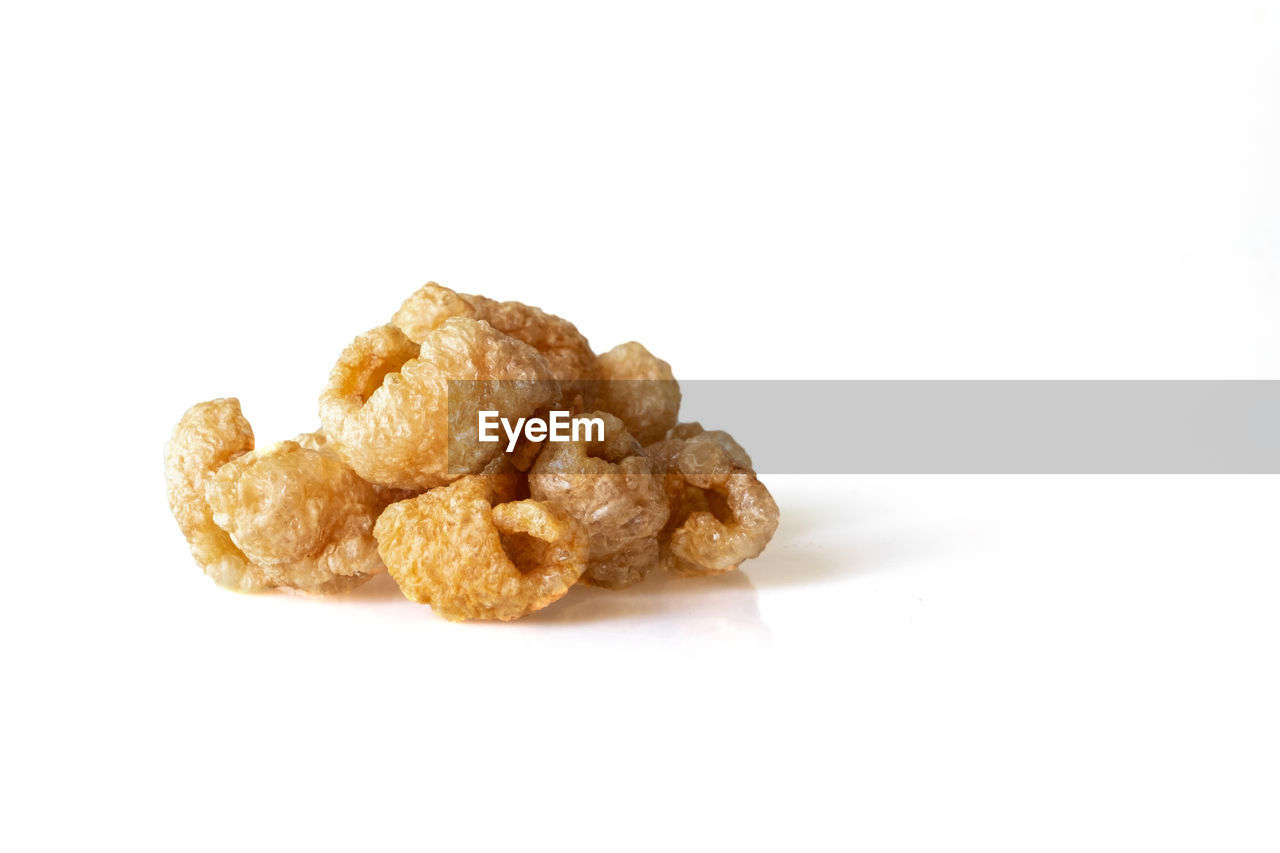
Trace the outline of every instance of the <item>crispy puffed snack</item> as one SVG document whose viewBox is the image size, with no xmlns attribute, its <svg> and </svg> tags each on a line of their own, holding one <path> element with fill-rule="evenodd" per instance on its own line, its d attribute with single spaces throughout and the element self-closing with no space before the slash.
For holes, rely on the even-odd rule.
<svg viewBox="0 0 1280 853">
<path fill-rule="evenodd" d="M 736 463 L 728 451 L 716 441 L 671 438 L 645 448 L 656 470 L 663 475 L 670 511 L 669 518 L 660 539 L 663 566 L 676 573 L 687 575 L 717 574 L 737 569 L 742 562 L 759 555 L 773 536 L 779 521 L 779 510 L 768 490 L 752 470 Z"/>
<path fill-rule="evenodd" d="M 249 562 L 235 545 L 227 532 L 215 524 L 205 497 L 205 486 L 223 465 L 253 449 L 255 441 L 251 427 L 243 415 L 238 400 L 234 398 L 221 398 L 197 404 L 186 412 L 175 427 L 165 453 L 166 489 L 170 508 L 198 564 L 219 586 L 242 591 L 255 591 L 271 587 L 267 577 Z"/>
<path fill-rule="evenodd" d="M 529 305 L 456 292 L 432 281 L 407 298 L 389 322 L 356 337 L 340 355 L 319 398 L 321 429 L 260 449 L 234 397 L 199 403 L 182 416 L 165 451 L 169 505 L 200 567 L 220 585 L 240 592 L 282 588 L 315 593 L 340 593 L 388 569 L 408 599 L 429 605 L 448 620 L 520 618 L 561 598 L 575 582 L 621 590 L 642 580 L 656 565 L 684 575 L 711 575 L 733 570 L 762 552 L 778 526 L 778 506 L 755 474 L 751 457 L 729 433 L 678 421 L 682 393 L 669 364 L 633 340 L 597 356 L 573 323 Z"/>
<path fill-rule="evenodd" d="M 752 459 L 744 448 L 727 432 L 722 430 L 706 430 L 697 422 L 678 423 L 668 434 L 668 438 L 711 442 L 724 449 L 734 463 L 744 468 L 753 469 Z"/>
<path fill-rule="evenodd" d="M 596 357 L 587 340 L 570 321 L 517 301 L 498 301 L 479 295 L 460 294 L 434 282 L 429 282 L 405 300 L 392 318 L 392 324 L 401 329 L 412 341 L 423 342 L 431 332 L 450 317 L 461 316 L 485 321 L 498 330 L 535 348 L 546 360 L 552 376 L 560 382 L 567 402 L 578 396 L 589 402 L 592 381 L 596 376 Z"/>
<path fill-rule="evenodd" d="M 420 490 L 433 488 L 479 470 L 502 452 L 501 443 L 478 441 L 478 412 L 491 409 L 509 418 L 525 417 L 558 399 L 560 391 L 544 359 L 534 348 L 494 329 L 487 322 L 452 316 L 427 333 L 418 345 L 394 325 L 381 326 L 356 338 L 341 355 L 320 398 L 320 416 L 324 433 L 344 460 L 365 480 L 391 488 Z M 450 399 L 450 380 L 460 380 Z"/>
<path fill-rule="evenodd" d="M 668 363 L 652 354 L 640 343 L 633 341 L 616 346 L 597 358 L 599 381 L 596 386 L 596 407 L 612 413 L 621 419 L 630 433 L 644 445 L 663 439 L 676 424 L 681 398 L 679 386 Z"/>
<path fill-rule="evenodd" d="M 383 505 L 373 489 L 337 458 L 287 441 L 256 451 L 251 429 L 234 397 L 199 403 L 186 412 L 175 429 L 166 451 L 166 476 L 170 506 L 199 564 L 220 586 L 249 593 L 279 587 L 314 593 L 338 592 L 353 588 L 383 570 L 371 529 Z"/>
<path fill-rule="evenodd" d="M 581 417 L 601 419 L 604 423 L 603 439 L 546 443 L 529 473 L 528 481 L 531 497 L 562 509 L 587 527 L 590 547 L 588 566 L 581 581 L 593 585 L 619 590 L 639 582 L 659 560 L 658 534 L 668 519 L 669 509 L 662 479 L 654 474 L 653 467 L 640 444 L 629 434 L 620 419 L 605 412 L 592 412 Z"/>
<path fill-rule="evenodd" d="M 322 430 L 317 430 L 300 434 L 291 440 L 304 448 L 325 454 L 341 461 L 342 458 Z M 392 503 L 408 499 L 421 493 L 422 489 L 398 489 L 371 483 L 373 489 L 383 507 Z"/>
<path fill-rule="evenodd" d="M 454 622 L 469 619 L 513 620 L 540 609 L 562 597 L 586 569 L 589 545 L 585 528 L 564 511 L 535 500 L 500 502 L 493 478 L 483 475 L 472 475 L 386 508 L 373 529 L 381 556 L 406 597 L 417 602 L 430 604 L 435 613 Z"/>
<path fill-rule="evenodd" d="M 391 319 L 391 323 L 401 330 L 410 340 L 420 343 L 446 320 L 452 317 L 464 317 L 481 320 L 473 303 L 469 298 L 435 282 L 428 282 L 404 300 Z"/>
<path fill-rule="evenodd" d="M 290 440 L 244 454 L 220 468 L 206 487 L 206 498 L 216 524 L 227 532 L 243 554 L 264 572 L 275 586 L 314 592 L 338 592 L 356 587 L 384 569 L 372 535 L 373 526 L 385 503 L 372 486 L 360 478 L 337 457 L 305 449 Z"/>
</svg>

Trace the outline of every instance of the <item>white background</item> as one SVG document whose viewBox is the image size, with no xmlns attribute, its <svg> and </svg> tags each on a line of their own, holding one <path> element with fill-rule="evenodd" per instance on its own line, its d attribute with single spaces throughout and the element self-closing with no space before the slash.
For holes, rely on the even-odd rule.
<svg viewBox="0 0 1280 853">
<path fill-rule="evenodd" d="M 164 503 L 161 452 L 173 422 L 196 400 L 236 394 L 263 443 L 316 426 L 315 397 L 340 349 L 424 281 L 537 304 L 573 319 L 600 350 L 637 337 L 691 378 L 1279 378 L 1280 9 L 1244 2 L 979 3 L 541 4 L 7 3 L 0 15 L 0 268 L 5 294 L 3 675 L 0 844 L 8 849 L 525 849 L 1274 850 L 1280 842 L 1280 689 L 1277 685 L 1280 482 L 1271 477 L 769 477 L 784 518 L 772 548 L 733 577 L 681 582 L 658 578 L 625 593 L 582 590 L 515 625 L 447 624 L 381 579 L 350 597 L 325 600 L 223 593 L 197 571 Z"/>
</svg>

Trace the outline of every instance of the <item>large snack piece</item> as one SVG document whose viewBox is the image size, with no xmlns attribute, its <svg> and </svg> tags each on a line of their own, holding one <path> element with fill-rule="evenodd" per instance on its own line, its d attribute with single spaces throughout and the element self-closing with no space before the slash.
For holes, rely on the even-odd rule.
<svg viewBox="0 0 1280 853">
<path fill-rule="evenodd" d="M 385 487 L 426 490 L 479 471 L 502 451 L 500 444 L 474 441 L 478 412 L 491 409 L 511 418 L 525 417 L 558 399 L 560 392 L 543 358 L 533 347 L 499 332 L 485 322 L 453 316 L 426 334 L 420 344 L 412 341 L 393 325 L 383 326 L 357 337 L 341 356 L 320 399 L 320 416 L 324 431 L 342 457 L 363 478 Z M 473 396 L 449 396 L 451 379 L 459 392 L 471 392 Z M 456 442 L 450 448 L 451 426 Z"/>
<path fill-rule="evenodd" d="M 596 357 L 587 340 L 570 321 L 517 301 L 496 301 L 483 296 L 460 294 L 431 281 L 406 299 L 392 319 L 392 324 L 400 328 L 412 341 L 423 342 L 448 318 L 458 316 L 482 320 L 500 332 L 533 347 L 545 358 L 552 376 L 560 382 L 567 400 L 581 394 L 588 402 L 591 385 L 597 374 Z"/>
<path fill-rule="evenodd" d="M 556 505 L 587 526 L 590 537 L 590 556 L 583 582 L 619 590 L 640 581 L 659 562 L 658 534 L 668 519 L 669 507 L 663 487 L 641 445 L 628 432 L 618 417 L 599 411 L 605 425 L 603 440 L 550 443 L 543 447 L 529 474 L 529 488 L 533 497 Z"/>
<path fill-rule="evenodd" d="M 335 457 L 287 441 L 255 451 L 252 431 L 234 397 L 200 403 L 190 409 L 175 428 L 166 452 L 166 477 L 170 505 L 198 563 L 219 585 L 239 591 L 258 591 L 279 587 L 315 593 L 339 592 L 354 588 L 384 569 L 372 535 L 373 525 L 385 505 L 373 488 Z"/>
<path fill-rule="evenodd" d="M 474 618 L 510 621 L 542 608 L 565 595 L 587 566 L 588 540 L 586 530 L 568 514 L 533 499 L 498 503 L 495 484 L 485 476 L 471 476 L 389 507 L 378 520 L 375 531 L 380 553 L 404 594 L 413 601 L 430 604 L 438 615 L 456 621 Z"/>
</svg>

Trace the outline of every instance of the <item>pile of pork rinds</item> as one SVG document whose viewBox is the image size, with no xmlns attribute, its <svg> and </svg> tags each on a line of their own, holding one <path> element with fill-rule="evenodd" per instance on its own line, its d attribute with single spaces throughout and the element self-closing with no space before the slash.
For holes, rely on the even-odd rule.
<svg viewBox="0 0 1280 853">
<path fill-rule="evenodd" d="M 341 354 L 318 401 L 322 429 L 259 449 L 235 397 L 198 403 L 182 415 L 164 454 L 169 504 L 197 562 L 218 585 L 245 593 L 281 588 L 320 595 L 348 591 L 387 569 L 408 599 L 427 604 L 445 619 L 516 619 L 562 598 L 576 581 L 616 590 L 632 586 L 657 567 L 685 576 L 728 572 L 761 553 L 778 527 L 779 509 L 744 451 L 728 433 L 678 421 L 681 392 L 668 364 L 634 341 L 597 356 L 573 323 L 522 303 L 465 295 L 431 282 L 406 299 L 389 323 L 358 336 Z M 511 422 L 553 410 L 602 421 L 605 430 L 586 430 L 571 441 L 480 441 L 475 430 L 480 411 L 495 412 Z"/>
</svg>

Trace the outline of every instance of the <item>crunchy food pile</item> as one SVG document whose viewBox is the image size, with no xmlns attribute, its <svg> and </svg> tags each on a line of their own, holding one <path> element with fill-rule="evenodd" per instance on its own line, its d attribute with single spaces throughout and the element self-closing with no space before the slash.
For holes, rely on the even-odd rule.
<svg viewBox="0 0 1280 853">
<path fill-rule="evenodd" d="M 257 449 L 251 428 L 234 397 L 198 403 L 182 415 L 164 454 L 169 504 L 197 562 L 218 585 L 245 593 L 281 588 L 319 594 L 347 591 L 387 569 L 406 596 L 450 620 L 519 618 L 562 598 L 576 581 L 619 590 L 639 582 L 656 566 L 686 576 L 728 572 L 761 553 L 778 525 L 778 507 L 753 470 L 750 458 L 728 433 L 678 421 L 681 392 L 668 364 L 634 341 L 597 356 L 573 323 L 519 302 L 500 302 L 429 283 L 405 300 L 389 323 L 358 336 L 340 355 L 319 400 L 321 430 Z M 506 443 L 475 440 L 478 412 L 495 411 L 512 420 L 544 414 L 553 408 L 603 420 L 605 432 L 569 441 L 520 441 L 508 453 Z"/>
</svg>

